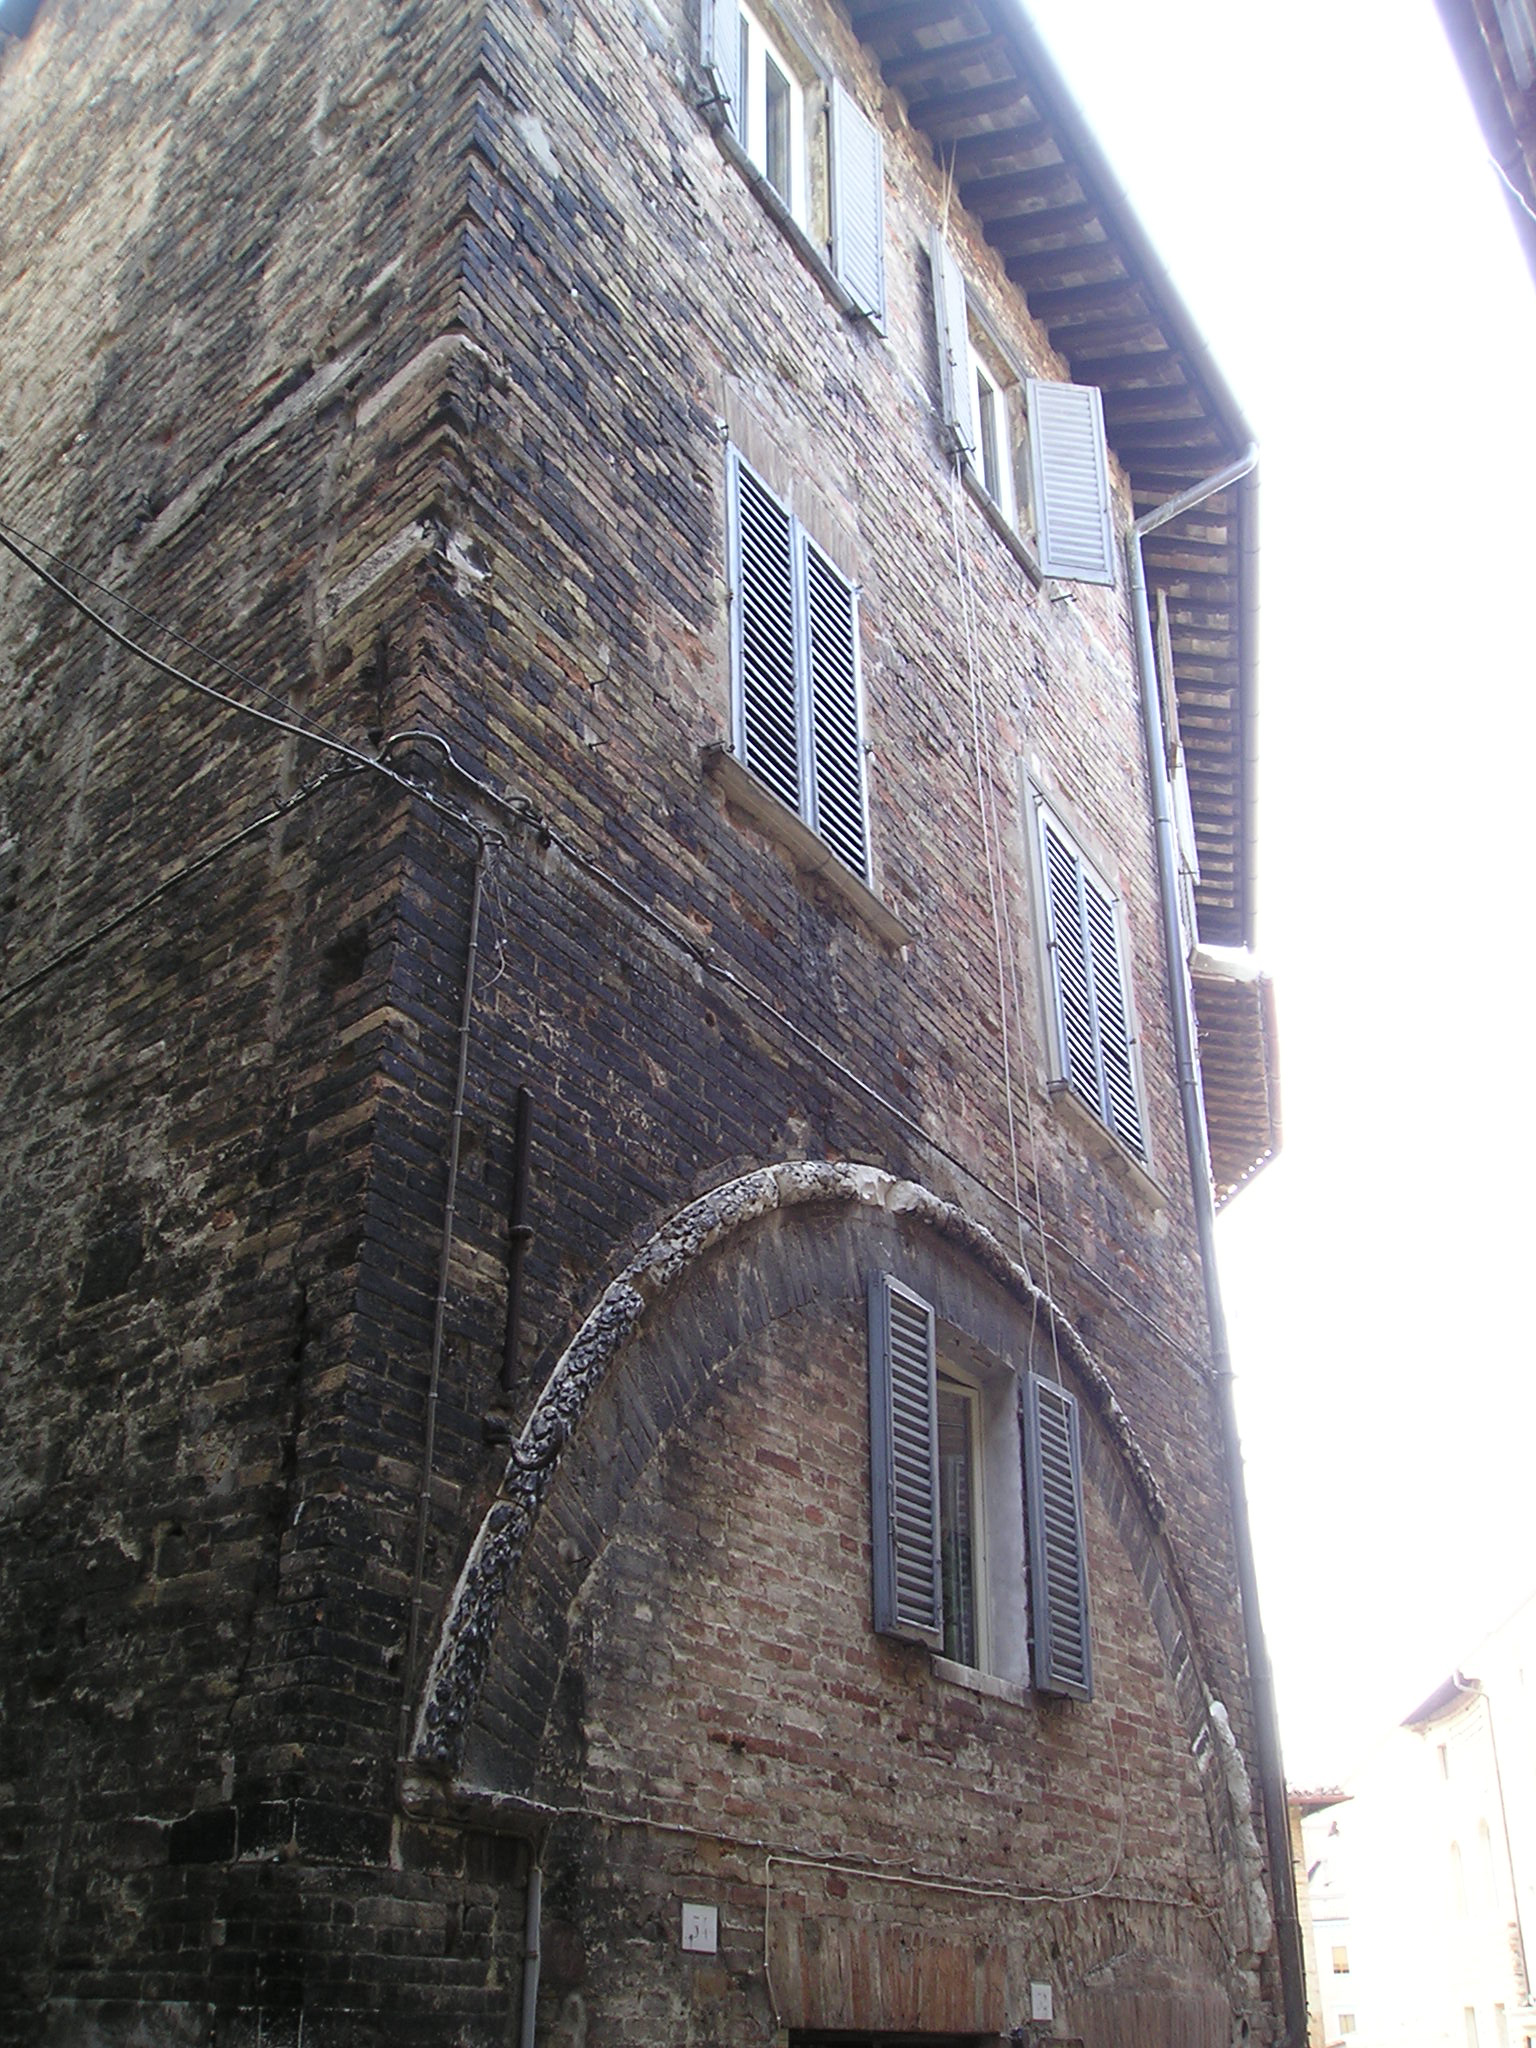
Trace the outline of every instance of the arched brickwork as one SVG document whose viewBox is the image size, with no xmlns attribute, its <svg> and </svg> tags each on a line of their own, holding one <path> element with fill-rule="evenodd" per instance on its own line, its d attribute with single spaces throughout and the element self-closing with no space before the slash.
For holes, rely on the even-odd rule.
<svg viewBox="0 0 1536 2048">
<path fill-rule="evenodd" d="M 1086 1480 L 1123 1554 L 1167 1678 L 1164 1692 L 1198 1772 L 1207 1829 L 1223 1884 L 1229 1951 L 1250 1955 L 1269 1938 L 1246 1786 L 1222 1708 L 1212 1700 L 1170 1559 L 1163 1504 L 1108 1382 L 1068 1319 L 986 1230 L 927 1190 L 871 1169 L 806 1163 L 764 1170 L 724 1187 L 680 1214 L 611 1285 L 553 1372 L 510 1459 L 501 1497 L 479 1530 L 445 1622 L 417 1722 L 414 1763 L 483 1793 L 535 1800 L 559 1778 L 569 1705 L 559 1701 L 573 1616 L 638 1483 L 670 1441 L 697 1424 L 741 1350 L 771 1328 L 783 1332 L 813 1304 L 842 1304 L 841 1324 L 855 1322 L 870 1270 L 893 1265 L 933 1300 L 942 1321 L 989 1357 L 1019 1365 L 1029 1338 L 1060 1362 L 1092 1417 L 1084 1442 Z"/>
</svg>

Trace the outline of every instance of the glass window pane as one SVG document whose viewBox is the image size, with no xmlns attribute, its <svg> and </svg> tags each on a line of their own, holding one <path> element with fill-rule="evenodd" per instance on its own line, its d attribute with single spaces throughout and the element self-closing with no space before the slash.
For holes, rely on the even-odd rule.
<svg viewBox="0 0 1536 2048">
<path fill-rule="evenodd" d="M 977 1599 L 975 1432 L 973 1422 L 975 1394 L 941 1378 L 937 1391 L 941 1556 L 944 1611 L 944 1655 L 959 1663 L 976 1668 L 980 1657 Z"/>
<path fill-rule="evenodd" d="M 791 203 L 791 83 L 771 55 L 765 54 L 765 148 L 763 170 L 768 182 L 786 203 Z"/>
</svg>

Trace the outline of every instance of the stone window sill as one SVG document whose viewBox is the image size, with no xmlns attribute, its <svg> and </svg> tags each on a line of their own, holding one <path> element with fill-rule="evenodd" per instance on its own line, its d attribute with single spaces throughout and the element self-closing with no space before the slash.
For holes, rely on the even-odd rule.
<svg viewBox="0 0 1536 2048">
<path fill-rule="evenodd" d="M 1037 588 L 1045 581 L 1034 546 L 1006 517 L 968 464 L 963 471 L 968 491 L 994 530 L 1021 564 L 1030 580 Z"/>
<path fill-rule="evenodd" d="M 798 870 L 825 883 L 890 947 L 900 950 L 912 944 L 912 933 L 862 879 L 842 861 L 806 824 L 752 774 L 724 745 L 717 743 L 704 748 L 704 767 L 723 788 L 728 800 L 742 810 L 787 852 Z"/>
<path fill-rule="evenodd" d="M 985 1697 L 1004 1701 L 1021 1707 L 1028 1704 L 1029 1694 L 1025 1686 L 958 1663 L 936 1654 L 932 1661 L 935 1676 L 942 1682 Z"/>
<path fill-rule="evenodd" d="M 1121 1142 L 1076 1095 L 1065 1080 L 1057 1079 L 1049 1083 L 1049 1093 L 1057 1111 L 1079 1136 L 1091 1153 L 1127 1179 L 1136 1193 L 1155 1211 L 1165 1210 L 1170 1200 L 1169 1190 Z"/>
</svg>

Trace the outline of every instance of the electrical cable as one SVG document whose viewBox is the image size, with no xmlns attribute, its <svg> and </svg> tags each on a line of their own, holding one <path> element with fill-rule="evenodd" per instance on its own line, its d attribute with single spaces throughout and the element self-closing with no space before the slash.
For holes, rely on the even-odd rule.
<svg viewBox="0 0 1536 2048">
<path fill-rule="evenodd" d="M 1009 983 L 1011 987 L 1014 1024 L 1022 1050 L 1025 1040 L 1017 959 L 1005 878 L 1001 872 L 1001 835 L 996 812 L 996 770 L 990 742 L 990 726 L 983 720 L 980 681 L 978 609 L 969 555 L 964 547 L 961 516 L 962 458 L 957 452 L 951 474 L 951 510 L 970 690 L 978 804 L 981 817 L 999 987 L 998 992 L 1006 1106 L 1016 1205 L 1022 1200 L 1019 1167 L 1008 1027 Z M 1026 1079 L 1023 1090 L 1028 1131 L 1035 1210 L 1034 1226 L 1041 1245 L 1042 1277 L 1047 1298 L 1054 1299 L 1049 1233 L 1045 1230 L 1039 1150 L 1032 1094 Z M 1064 1385 L 1057 1325 L 1053 1317 L 1049 1324 L 1054 1372 L 1058 1386 Z M 1032 1305 L 1027 1365 L 1033 1368 L 1039 1299 Z M 999 875 L 994 881 L 994 847 Z M 1024 1259 L 1021 1219 L 1019 1248 Z"/>
<path fill-rule="evenodd" d="M 1203 1382 L 1206 1376 L 1199 1363 L 1167 1329 L 1055 1235 L 1032 1223 L 1026 1212 L 872 1084 L 847 1065 L 739 975 L 719 961 L 707 945 L 691 935 L 568 840 L 524 794 L 507 795 L 460 762 L 444 737 L 426 728 L 406 728 L 389 735 L 372 756 L 319 726 L 302 726 L 290 718 L 258 709 L 169 663 L 120 630 L 9 537 L 15 529 L 0 518 L 0 545 L 114 642 L 172 681 L 265 725 L 340 754 L 352 769 L 376 773 L 484 846 L 488 835 L 473 817 L 393 766 L 388 757 L 393 750 L 409 743 L 432 746 L 440 752 L 449 771 L 490 808 L 559 850 L 568 861 L 664 934 L 715 979 L 736 992 L 808 1052 L 941 1157 L 1020 1222 L 1041 1231 L 1042 1251 L 1047 1241 L 1129 1315 L 1149 1329 L 1191 1375 Z M 23 991 L 29 982 L 0 993 L 0 1000 Z M 183 641 L 202 657 L 215 659 L 194 642 Z M 149 613 L 140 613 L 159 629 L 161 623 Z M 249 687 L 264 687 L 240 676 Z"/>
<path fill-rule="evenodd" d="M 324 786 L 358 771 L 348 767 L 328 770 L 194 858 L 186 862 L 159 883 L 53 955 L 48 961 L 20 980 L 0 988 L 0 1009 L 9 1006 L 37 988 L 63 967 L 88 955 L 97 945 L 182 884 L 298 808 Z"/>
<path fill-rule="evenodd" d="M 0 524 L 0 544 L 52 590 L 119 645 L 171 681 L 258 722 L 338 754 L 355 768 L 371 771 L 416 798 L 479 840 L 484 836 L 475 820 L 447 805 L 430 790 L 392 766 L 383 755 L 371 755 L 319 727 L 300 725 L 294 718 L 259 709 L 169 663 L 123 632 L 50 571 L 33 561 Z M 499 807 L 524 817 L 532 811 L 525 800 L 500 797 Z M 446 742 L 437 741 L 452 759 Z M 466 778 L 482 789 L 474 777 Z"/>
<path fill-rule="evenodd" d="M 0 533 L 7 533 L 76 581 L 100 592 L 130 614 L 152 628 L 166 640 L 187 650 L 235 681 L 253 691 L 290 716 L 308 717 L 305 712 L 296 713 L 287 698 L 242 670 L 211 649 L 189 638 L 164 620 L 140 606 L 116 588 L 87 573 L 0 514 Z M 310 719 L 310 728 L 317 740 L 329 737 L 318 721 Z"/>
<path fill-rule="evenodd" d="M 1491 154 L 1488 160 L 1511 196 L 1529 219 L 1536 223 L 1536 212 L 1525 196 L 1513 182 L 1504 168 Z"/>
</svg>

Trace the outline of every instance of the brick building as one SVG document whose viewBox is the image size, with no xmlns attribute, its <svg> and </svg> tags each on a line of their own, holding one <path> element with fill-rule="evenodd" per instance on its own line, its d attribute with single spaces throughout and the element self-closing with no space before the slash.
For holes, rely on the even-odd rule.
<svg viewBox="0 0 1536 2048">
<path fill-rule="evenodd" d="M 1254 496 L 1248 429 L 1014 0 L 562 0 L 235 5 L 48 0 L 0 50 L 0 450 L 0 853 L 5 1101 L 0 2014 L 12 2041 L 365 2044 L 1037 2039 L 1202 2048 L 1304 2035 L 1284 1804 L 1248 1557 L 1210 1218 L 1277 1142 L 1267 988 L 1253 968 Z"/>
</svg>

